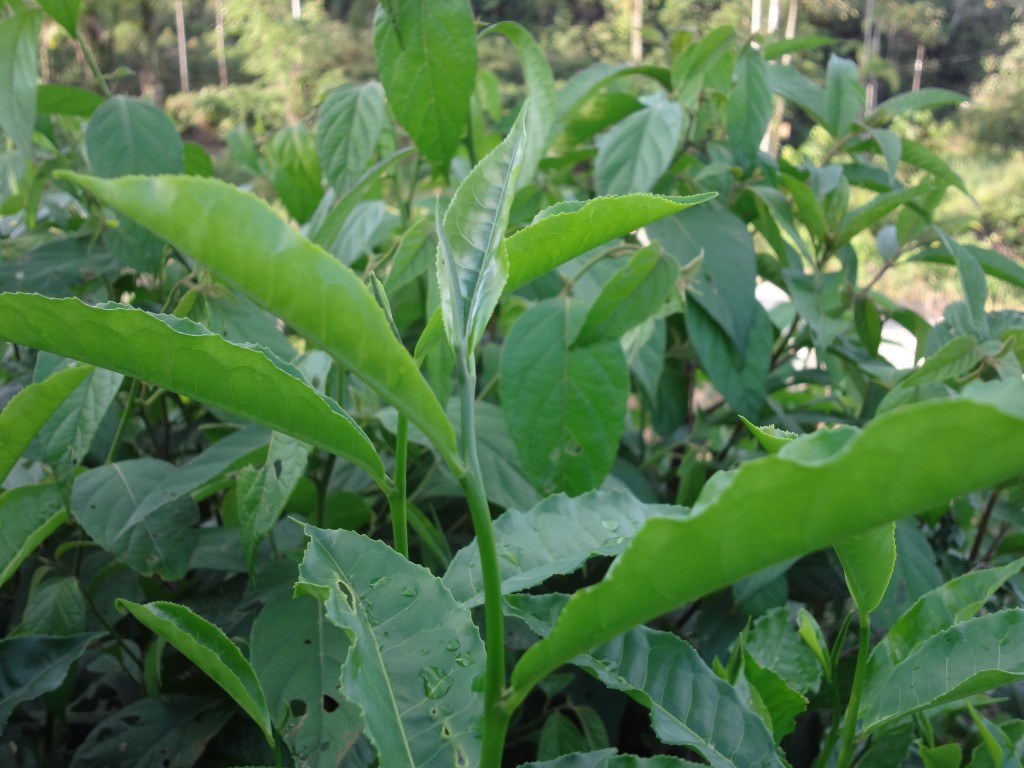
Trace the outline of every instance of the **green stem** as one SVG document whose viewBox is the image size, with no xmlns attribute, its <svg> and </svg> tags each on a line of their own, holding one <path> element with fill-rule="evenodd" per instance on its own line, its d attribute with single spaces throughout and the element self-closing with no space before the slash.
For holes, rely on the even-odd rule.
<svg viewBox="0 0 1024 768">
<path fill-rule="evenodd" d="M 112 442 L 104 463 L 109 464 L 113 462 L 119 448 L 138 393 L 139 385 L 139 379 L 132 379 L 128 394 L 126 403 L 120 419 Z"/>
<path fill-rule="evenodd" d="M 78 43 L 88 66 L 96 79 L 101 90 L 104 96 L 110 97 L 112 93 L 107 83 L 106 79 L 97 62 L 89 44 L 79 39 Z"/>
<path fill-rule="evenodd" d="M 395 482 L 394 491 L 389 498 L 395 550 L 408 560 L 409 554 L 409 547 L 407 513 L 407 459 L 408 437 L 408 418 L 404 415 L 399 413 L 396 438 L 395 467 Z"/>
<path fill-rule="evenodd" d="M 856 741 L 858 719 L 860 703 L 865 683 L 868 658 L 870 651 L 870 615 L 866 612 L 860 610 L 858 614 L 859 628 L 859 642 L 853 683 L 843 723 L 841 744 L 836 768 L 849 768 L 852 764 L 853 754 Z"/>
<path fill-rule="evenodd" d="M 477 541 L 482 571 L 484 592 L 486 662 L 481 764 L 482 768 L 500 768 L 509 714 L 502 705 L 505 686 L 504 622 L 499 564 L 489 508 L 483 484 L 476 444 L 474 409 L 476 382 L 476 373 L 467 354 L 460 350 L 455 353 L 458 361 L 461 409 L 462 453 L 466 468 L 458 478 L 465 492 Z"/>
</svg>

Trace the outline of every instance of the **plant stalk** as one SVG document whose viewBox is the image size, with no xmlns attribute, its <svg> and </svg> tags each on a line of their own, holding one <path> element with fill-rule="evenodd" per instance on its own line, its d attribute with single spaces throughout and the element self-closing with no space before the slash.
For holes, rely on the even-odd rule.
<svg viewBox="0 0 1024 768">
<path fill-rule="evenodd" d="M 853 754 L 856 741 L 858 715 L 866 678 L 867 664 L 870 651 L 870 615 L 866 612 L 860 610 L 858 614 L 859 628 L 859 641 L 853 683 L 843 723 L 840 751 L 837 761 L 837 768 L 849 768 L 852 764 Z"/>
<path fill-rule="evenodd" d="M 476 382 L 476 373 L 464 350 L 457 350 L 461 414 L 461 445 L 465 469 L 458 478 L 467 498 L 480 556 L 484 593 L 486 666 L 485 677 L 481 764 L 482 768 L 500 768 L 509 714 L 502 705 L 505 683 L 504 622 L 499 564 L 489 508 L 483 484 L 476 444 L 474 409 Z"/>
<path fill-rule="evenodd" d="M 409 559 L 409 545 L 407 515 L 407 459 L 408 437 L 408 420 L 405 415 L 399 414 L 397 427 L 395 459 L 395 487 L 390 499 L 390 509 L 395 549 L 405 558 Z"/>
</svg>

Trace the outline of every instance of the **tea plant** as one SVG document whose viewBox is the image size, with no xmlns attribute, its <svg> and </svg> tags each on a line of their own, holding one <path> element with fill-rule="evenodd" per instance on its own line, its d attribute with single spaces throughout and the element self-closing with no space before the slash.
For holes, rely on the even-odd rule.
<svg viewBox="0 0 1024 768">
<path fill-rule="evenodd" d="M 212 176 L 212 161 L 147 102 L 35 84 L 39 10 L 17 10 L 0 21 L 5 169 L 0 330 L 9 400 L 0 415 L 0 557 L 7 635 L 0 643 L 3 756 L 18 765 L 219 765 L 546 766 L 723 766 L 959 764 L 1001 764 L 1021 750 L 1021 721 L 984 694 L 1024 677 L 1024 612 L 1012 606 L 1020 572 L 1018 520 L 1024 469 L 1024 316 L 986 312 L 986 274 L 1024 288 L 1024 269 L 995 252 L 958 245 L 933 215 L 948 187 L 966 185 L 936 154 L 886 128 L 897 114 L 961 98 L 935 89 L 893 97 L 866 116 L 853 62 L 832 56 L 821 85 L 776 59 L 821 40 L 754 45 L 725 28 L 674 40 L 671 68 L 600 66 L 578 73 L 558 90 L 542 53 L 524 28 L 506 21 L 480 33 L 505 36 L 521 57 L 528 100 L 505 115 L 492 76 L 476 69 L 474 20 L 465 1 L 397 2 L 379 8 L 374 39 L 382 83 L 342 85 L 322 103 L 314 127 L 288 127 L 260 147 L 241 131 L 230 136 L 231 155 L 275 205 Z M 966 295 L 935 325 L 871 290 L 883 272 L 913 258 L 955 264 Z M 794 103 L 833 137 L 824 163 L 796 166 L 759 151 L 777 95 Z M 570 664 L 649 711 L 650 733 L 609 735 L 625 718 L 623 697 L 583 705 L 584 684 Z M 920 365 L 898 371 L 879 354 L 887 322 L 914 333 Z M 767 311 L 754 295 L 756 278 L 779 286 L 791 300 Z M 883 262 L 868 278 L 853 243 L 873 240 Z"/>
</svg>

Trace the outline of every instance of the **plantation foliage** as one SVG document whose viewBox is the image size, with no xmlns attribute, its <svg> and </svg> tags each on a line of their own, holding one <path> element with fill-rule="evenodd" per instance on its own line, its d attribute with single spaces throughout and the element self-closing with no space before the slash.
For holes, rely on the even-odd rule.
<svg viewBox="0 0 1024 768">
<path fill-rule="evenodd" d="M 22 766 L 523 766 L 565 767 L 1015 765 L 1024 749 L 1024 719 L 1004 693 L 1024 678 L 1021 509 L 1024 498 L 1024 313 L 986 309 L 989 279 L 1024 288 L 1024 268 L 994 250 L 958 244 L 935 213 L 950 188 L 970 189 L 939 155 L 892 128 L 903 113 L 958 103 L 961 95 L 937 88 L 893 96 L 866 113 L 856 64 L 836 55 L 812 78 L 789 59 L 831 42 L 821 37 L 762 44 L 725 27 L 675 37 L 664 66 L 596 64 L 557 84 L 544 53 L 524 27 L 507 21 L 478 30 L 466 0 L 389 1 L 377 10 L 373 39 L 380 80 L 334 88 L 311 117 L 266 138 L 235 132 L 221 158 L 183 140 L 168 117 L 148 101 L 38 82 L 39 29 L 45 13 L 75 34 L 78 3 L 44 2 L 0 17 L 0 340 L 4 340 L 0 421 L 1 763 Z M 964 295 L 935 322 L 874 290 L 883 273 L 913 259 L 957 271 Z M 768 153 L 776 101 L 784 98 L 832 137 L 822 162 L 795 165 Z M 493 74 L 476 66 L 478 37 L 505 37 L 521 62 L 526 94 L 510 101 Z M 897 327 L 913 338 L 913 366 L 897 368 L 883 356 Z M 769 307 L 754 290 L 770 283 L 785 299 Z"/>
</svg>

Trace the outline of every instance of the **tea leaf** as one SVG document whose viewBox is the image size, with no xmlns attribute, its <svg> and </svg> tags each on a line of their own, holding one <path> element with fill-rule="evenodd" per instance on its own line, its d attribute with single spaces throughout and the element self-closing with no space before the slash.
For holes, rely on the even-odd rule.
<svg viewBox="0 0 1024 768">
<path fill-rule="evenodd" d="M 68 177 L 153 230 L 186 253 L 199 260 L 327 352 L 369 384 L 419 426 L 445 458 L 458 467 L 454 433 L 439 403 L 409 354 L 394 336 L 381 308 L 357 276 L 282 221 L 265 202 L 222 182 L 191 177 L 129 178 L 108 181 L 66 173 Z"/>
<path fill-rule="evenodd" d="M 30 158 L 33 153 L 33 128 L 36 116 L 36 101 L 38 53 L 38 40 L 43 17 L 42 12 L 22 10 L 0 21 L 0 129 L 10 137 L 21 152 Z"/>
<path fill-rule="evenodd" d="M 89 362 L 129 375 L 227 410 L 348 458 L 368 472 L 379 483 L 386 483 L 383 465 L 371 442 L 353 420 L 337 404 L 312 389 L 297 370 L 272 359 L 261 349 L 232 344 L 189 320 L 151 314 L 121 305 L 89 307 L 76 299 L 52 299 L 30 294 L 1 294 L 0 299 L 0 338 Z M 77 330 L 73 335 L 66 332 L 71 326 Z"/>
<path fill-rule="evenodd" d="M 449 768 L 453 765 L 478 766 L 480 757 L 478 691 L 484 670 L 484 646 L 468 610 L 458 605 L 443 584 L 427 570 L 405 559 L 385 544 L 345 530 L 328 531 L 306 525 L 305 530 L 310 539 L 301 566 L 297 592 L 312 594 L 324 603 L 327 619 L 345 631 L 352 644 L 341 672 L 342 693 L 363 709 L 367 734 L 376 746 L 382 765 L 412 768 Z"/>
<path fill-rule="evenodd" d="M 45 539 L 65 522 L 68 516 L 60 492 L 53 483 L 22 486 L 0 494 L 0 527 L 3 531 L 0 541 L 0 587 L 6 582 Z"/>
<path fill-rule="evenodd" d="M 131 613 L 137 620 L 176 648 L 222 688 L 255 722 L 271 745 L 275 741 L 263 691 L 252 667 L 235 644 L 216 626 L 184 606 L 169 602 L 155 601 L 143 605 L 119 598 L 115 603 L 120 610 Z"/>
<path fill-rule="evenodd" d="M 598 152 L 594 167 L 595 185 L 599 195 L 622 194 L 649 191 L 670 165 L 683 130 L 684 114 L 679 104 L 662 96 L 646 108 L 627 117 L 611 129 L 598 143 Z"/>
<path fill-rule="evenodd" d="M 581 590 L 570 600 L 550 636 L 527 651 L 513 672 L 512 683 L 518 694 L 561 663 L 635 625 L 727 585 L 770 564 L 805 554 L 886 522 L 946 502 L 950 497 L 1005 480 L 1024 471 L 1024 387 L 1017 382 L 993 382 L 967 388 L 961 398 L 917 404 L 879 417 L 837 447 L 832 455 L 805 460 L 785 454 L 808 437 L 791 442 L 780 454 L 747 462 L 735 471 L 712 478 L 690 516 L 679 520 L 653 518 L 637 535 L 601 583 Z M 959 436 L 954 443 L 946 439 L 950 433 Z M 656 591 L 644 585 L 660 584 Z M 898 464 L 901 473 L 890 472 Z"/>
<path fill-rule="evenodd" d="M 376 81 L 362 84 L 345 84 L 331 91 L 319 109 L 316 149 L 324 176 L 339 195 L 344 194 L 362 174 L 372 157 L 387 119 L 386 107 L 383 89 Z"/>
</svg>

